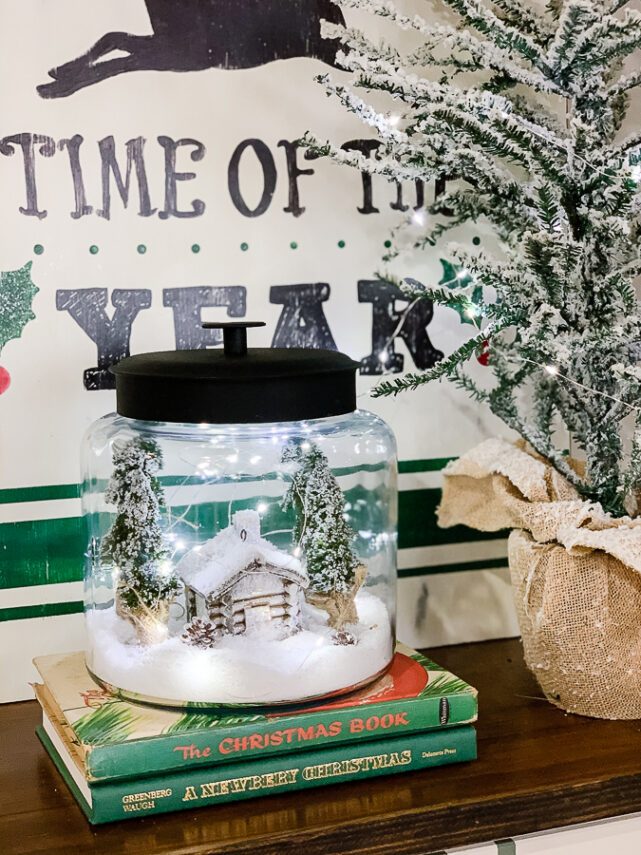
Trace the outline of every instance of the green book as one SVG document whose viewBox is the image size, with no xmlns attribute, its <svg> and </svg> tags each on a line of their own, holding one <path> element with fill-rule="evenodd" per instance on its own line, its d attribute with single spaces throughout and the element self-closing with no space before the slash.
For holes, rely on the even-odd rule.
<svg viewBox="0 0 641 855">
<path fill-rule="evenodd" d="M 307 706 L 241 710 L 229 709 L 182 711 L 135 704 L 110 695 L 92 680 L 84 664 L 83 653 L 39 657 L 34 660 L 45 684 L 35 684 L 36 695 L 48 715 L 70 730 L 64 737 L 76 746 L 84 764 L 88 781 L 103 781 L 163 773 L 338 746 L 344 744 L 407 735 L 435 728 L 449 727 L 477 720 L 477 692 L 474 688 L 414 650 L 399 644 L 390 670 L 373 684 L 347 696 Z"/>
<path fill-rule="evenodd" d="M 207 767 L 194 768 L 129 780 L 120 780 L 89 783 L 83 774 L 77 758 L 72 757 L 73 746 L 66 743 L 61 732 L 44 713 L 42 725 L 35 730 L 59 771 L 90 822 L 96 824 L 159 813 L 182 810 L 284 792 L 471 760 L 476 758 L 476 733 L 472 726 L 438 729 L 423 733 L 331 747 Z"/>
</svg>

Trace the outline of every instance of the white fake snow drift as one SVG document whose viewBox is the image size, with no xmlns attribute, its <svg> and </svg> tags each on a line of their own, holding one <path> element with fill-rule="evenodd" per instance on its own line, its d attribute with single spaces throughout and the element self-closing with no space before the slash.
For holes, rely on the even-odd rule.
<svg viewBox="0 0 641 855">
<path fill-rule="evenodd" d="M 198 648 L 182 642 L 179 634 L 159 644 L 144 648 L 132 642 L 133 630 L 129 623 L 116 615 L 114 607 L 87 613 L 88 630 L 91 642 L 88 664 L 98 678 L 124 692 L 175 703 L 232 704 L 269 704 L 318 697 L 357 685 L 383 670 L 393 658 L 393 640 L 388 612 L 383 602 L 371 593 L 360 590 L 355 599 L 359 619 L 357 624 L 345 626 L 356 638 L 356 644 L 343 646 L 332 643 L 333 630 L 327 626 L 325 613 L 307 604 L 302 607 L 305 629 L 283 640 L 266 640 L 255 635 L 222 636 L 212 650 Z M 180 633 L 178 626 L 170 628 Z"/>
</svg>

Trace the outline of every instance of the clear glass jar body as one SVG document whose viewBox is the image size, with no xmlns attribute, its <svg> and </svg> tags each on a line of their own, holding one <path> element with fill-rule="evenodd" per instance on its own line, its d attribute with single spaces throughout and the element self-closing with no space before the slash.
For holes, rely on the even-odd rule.
<svg viewBox="0 0 641 855">
<path fill-rule="evenodd" d="M 324 697 L 364 685 L 385 671 L 393 658 L 395 643 L 397 465 L 394 435 L 381 419 L 363 410 L 346 415 L 303 422 L 240 425 L 182 424 L 138 421 L 109 414 L 92 425 L 83 440 L 83 509 L 88 541 L 85 580 L 85 607 L 88 637 L 87 667 L 100 682 L 127 698 L 170 705 L 270 705 Z"/>
</svg>

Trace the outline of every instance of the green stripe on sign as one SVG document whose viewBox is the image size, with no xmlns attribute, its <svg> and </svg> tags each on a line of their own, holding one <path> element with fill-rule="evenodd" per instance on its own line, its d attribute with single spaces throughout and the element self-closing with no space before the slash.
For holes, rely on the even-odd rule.
<svg viewBox="0 0 641 855">
<path fill-rule="evenodd" d="M 421 460 L 407 461 L 399 461 L 398 468 L 400 474 L 405 474 L 425 472 L 441 471 L 448 463 L 458 458 L 452 457 L 438 458 Z"/>
<path fill-rule="evenodd" d="M 78 581 L 83 577 L 83 557 L 87 547 L 82 517 L 39 520 L 0 524 L 0 589 L 36 585 Z"/>
<path fill-rule="evenodd" d="M 19 620 L 37 618 L 41 618 L 79 613 L 83 613 L 84 605 L 82 601 L 56 603 L 0 609 L 0 622 L 14 620 Z"/>
<path fill-rule="evenodd" d="M 80 484 L 66 484 L 64 485 L 42 486 L 33 487 L 13 488 L 0 490 L 0 504 L 8 504 L 41 501 L 48 501 L 64 499 L 74 499 L 79 497 Z"/>
<path fill-rule="evenodd" d="M 491 559 L 468 562 L 448 563 L 412 568 L 398 569 L 398 578 L 405 578 L 454 572 L 471 571 L 508 568 L 508 558 L 500 558 L 498 559 Z"/>
<path fill-rule="evenodd" d="M 83 520 L 79 517 L 48 520 L 34 520 L 0 525 L 0 589 L 77 581 L 83 578 L 83 561 L 86 545 Z M 435 510 L 440 498 L 440 490 L 402 491 L 399 495 L 399 548 L 406 548 L 480 541 L 501 537 L 501 533 L 485 533 L 458 526 L 448 529 L 439 529 L 436 522 Z M 434 568 L 425 568 L 425 572 L 446 572 L 447 565 L 438 565 Z M 487 568 L 489 562 L 478 562 Z M 408 571 L 402 571 L 403 575 L 409 575 Z M 475 569 L 471 566 L 460 569 Z"/>
<path fill-rule="evenodd" d="M 64 484 L 29 487 L 8 488 L 0 490 L 0 504 L 8 504 L 38 501 L 51 501 L 78 498 L 80 494 L 80 484 Z M 399 473 L 404 474 L 440 471 L 451 461 L 457 458 L 451 457 L 403 461 L 399 461 Z M 190 483 L 189 479 L 185 480 L 182 476 L 178 477 L 167 476 L 164 480 L 167 484 L 174 484 Z M 337 471 L 339 475 L 357 471 L 356 467 Z M 193 483 L 201 483 L 201 478 L 193 478 Z M 364 467 L 375 471 L 379 466 Z"/>
<path fill-rule="evenodd" d="M 400 491 L 399 496 L 399 549 L 427 546 L 481 541 L 499 538 L 503 536 L 501 532 L 480 532 L 461 525 L 445 529 L 437 527 L 436 509 L 440 501 L 441 493 L 440 489 L 425 489 Z"/>
<path fill-rule="evenodd" d="M 55 519 L 37 520 L 0 524 L 0 589 L 78 581 L 82 579 L 86 539 L 83 520 L 79 516 Z M 403 490 L 399 494 L 399 545 L 400 549 L 481 541 L 502 537 L 501 533 L 481 533 L 460 525 L 446 530 L 438 528 L 436 520 L 436 508 L 440 499 L 440 489 Z M 0 504 L 77 498 L 79 485 L 64 485 L 18 488 L 0 490 Z M 398 575 L 402 577 L 469 569 L 484 569 L 506 565 L 503 559 L 498 565 L 491 560 L 402 570 Z M 451 458 L 434 459 L 400 462 L 400 472 L 439 471 Z"/>
</svg>

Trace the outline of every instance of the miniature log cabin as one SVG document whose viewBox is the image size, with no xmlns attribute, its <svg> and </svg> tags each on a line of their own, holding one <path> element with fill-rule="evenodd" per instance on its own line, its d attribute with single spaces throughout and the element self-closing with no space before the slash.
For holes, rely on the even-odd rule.
<svg viewBox="0 0 641 855">
<path fill-rule="evenodd" d="M 260 535 L 260 517 L 256 511 L 247 510 L 234 513 L 232 524 L 201 546 L 193 549 L 178 563 L 177 568 L 185 587 L 187 622 L 197 617 L 209 620 L 220 634 L 262 634 L 268 637 L 286 637 L 300 630 L 302 590 L 308 586 L 307 574 L 296 558 L 276 548 Z"/>
</svg>

